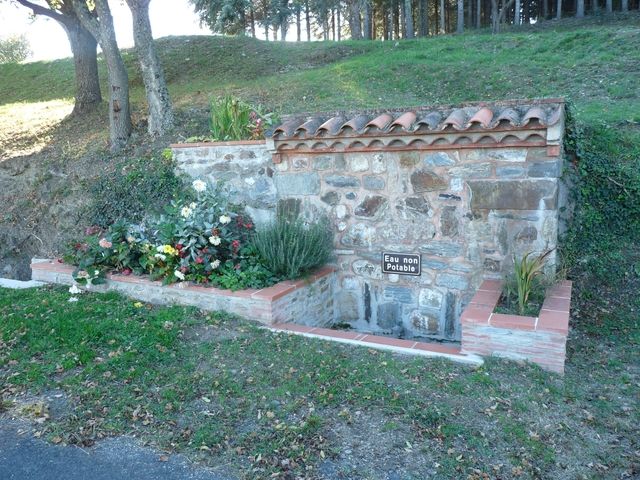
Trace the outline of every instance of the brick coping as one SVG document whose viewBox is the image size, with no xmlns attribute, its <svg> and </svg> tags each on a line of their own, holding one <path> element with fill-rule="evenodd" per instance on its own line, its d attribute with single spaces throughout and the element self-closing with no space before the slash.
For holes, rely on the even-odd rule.
<svg viewBox="0 0 640 480">
<path fill-rule="evenodd" d="M 148 276 L 126 275 L 115 273 L 106 274 L 106 279 L 114 281 L 144 285 L 161 286 L 171 289 L 176 289 L 216 295 L 262 300 L 272 302 L 292 292 L 297 289 L 302 288 L 334 272 L 335 268 L 331 266 L 325 266 L 304 278 L 293 281 L 288 280 L 280 282 L 272 286 L 257 290 L 249 289 L 234 291 L 188 282 L 181 282 L 165 285 L 160 281 L 150 280 Z M 59 273 L 71 274 L 77 267 L 49 259 L 32 259 L 31 270 L 42 270 Z"/>
<path fill-rule="evenodd" d="M 497 280 L 485 280 L 461 315 L 461 323 L 517 330 L 554 332 L 566 335 L 568 332 L 569 316 L 571 299 L 572 281 L 564 280 L 548 289 L 547 293 L 538 317 L 533 317 L 495 313 L 494 310 L 500 298 L 502 291 L 502 283 Z"/>
<path fill-rule="evenodd" d="M 347 331 L 301 325 L 292 323 L 279 323 L 268 328 L 273 331 L 282 332 L 314 338 L 360 346 L 391 351 L 405 354 L 447 358 L 454 361 L 477 366 L 482 365 L 483 361 L 478 355 L 461 353 L 460 345 L 446 345 L 394 338 L 351 331 Z"/>
<path fill-rule="evenodd" d="M 245 146 L 266 145 L 266 140 L 243 140 L 239 141 L 233 141 L 211 142 L 202 142 L 180 143 L 170 144 L 169 148 L 175 149 L 180 148 L 208 147 L 240 146 Z"/>
</svg>

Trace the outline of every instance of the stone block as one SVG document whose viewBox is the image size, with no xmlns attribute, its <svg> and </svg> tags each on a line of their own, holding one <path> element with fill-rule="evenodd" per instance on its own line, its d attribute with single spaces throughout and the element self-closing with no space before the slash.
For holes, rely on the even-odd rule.
<svg viewBox="0 0 640 480">
<path fill-rule="evenodd" d="M 377 314 L 377 323 L 380 328 L 387 330 L 389 330 L 401 324 L 402 322 L 401 307 L 399 303 L 393 302 L 386 302 L 378 305 Z"/>
<path fill-rule="evenodd" d="M 439 327 L 439 320 L 436 316 L 415 310 L 409 314 L 409 321 L 410 327 L 414 335 L 434 335 L 438 333 Z"/>
<path fill-rule="evenodd" d="M 313 159 L 313 169 L 322 171 L 323 170 L 327 170 L 333 167 L 333 161 L 332 157 L 328 156 L 318 156 Z"/>
<path fill-rule="evenodd" d="M 452 154 L 445 152 L 434 152 L 426 155 L 423 161 L 423 164 L 428 167 L 450 166 L 455 164 L 459 157 L 457 152 L 452 152 Z M 454 155 L 455 159 L 451 157 Z"/>
<path fill-rule="evenodd" d="M 385 197 L 378 195 L 373 195 L 371 196 L 367 195 L 363 201 L 355 208 L 354 213 L 356 216 L 361 217 L 372 219 L 378 218 L 382 213 L 385 209 L 388 203 L 387 199 Z"/>
<path fill-rule="evenodd" d="M 352 176 L 344 175 L 330 175 L 325 178 L 325 182 L 329 185 L 342 188 L 345 187 L 360 187 L 360 179 L 356 177 Z"/>
<path fill-rule="evenodd" d="M 510 162 L 525 162 L 527 155 L 527 149 L 519 149 L 503 148 L 501 149 L 471 149 L 466 152 L 464 160 L 473 162 L 474 161 Z"/>
<path fill-rule="evenodd" d="M 496 176 L 502 178 L 513 178 L 520 177 L 524 176 L 525 172 L 525 168 L 521 166 L 510 165 L 508 166 L 500 166 L 496 167 Z"/>
<path fill-rule="evenodd" d="M 339 192 L 333 191 L 329 191 L 320 197 L 321 201 L 327 204 L 327 205 L 334 206 L 338 204 L 340 200 L 341 196 Z"/>
<path fill-rule="evenodd" d="M 368 175 L 363 177 L 363 185 L 365 189 L 370 190 L 383 190 L 385 187 L 385 182 L 384 178 L 377 176 L 372 176 Z"/>
<path fill-rule="evenodd" d="M 354 273 L 362 277 L 367 278 L 373 280 L 378 280 L 382 279 L 382 273 L 380 264 L 375 265 L 365 260 L 357 260 L 353 262 L 352 267 Z"/>
<path fill-rule="evenodd" d="M 557 205 L 557 182 L 552 180 L 530 180 L 496 181 L 470 180 L 468 183 L 472 192 L 471 209 L 493 209 L 498 210 L 502 209 L 519 210 L 544 210 L 555 209 Z"/>
<path fill-rule="evenodd" d="M 420 248 L 420 251 L 427 254 L 432 255 L 443 257 L 451 257 L 449 258 L 457 257 L 462 255 L 462 246 L 457 243 L 441 241 L 432 241 L 422 245 Z"/>
<path fill-rule="evenodd" d="M 470 178 L 485 178 L 491 176 L 492 170 L 492 163 L 480 163 L 478 164 L 474 164 L 462 165 L 455 167 L 449 168 L 449 174 L 453 177 L 458 177 L 463 179 Z"/>
<path fill-rule="evenodd" d="M 562 165 L 560 160 L 555 160 L 551 161 L 548 161 L 531 163 L 528 168 L 528 176 L 534 178 L 557 178 L 561 176 Z"/>
<path fill-rule="evenodd" d="M 440 291 L 435 289 L 428 288 L 420 289 L 419 296 L 419 303 L 420 307 L 433 309 L 438 310 L 442 307 L 443 302 L 444 298 L 444 294 Z"/>
<path fill-rule="evenodd" d="M 400 303 L 409 304 L 414 302 L 413 297 L 413 293 L 412 289 L 406 287 L 396 286 L 387 286 L 384 290 L 384 296 L 396 301 Z"/>
<path fill-rule="evenodd" d="M 432 215 L 431 206 L 428 200 L 423 196 L 410 196 L 398 201 L 396 208 L 403 217 L 412 219 L 417 218 L 422 218 Z"/>
<path fill-rule="evenodd" d="M 374 155 L 371 159 L 371 169 L 374 174 L 378 174 L 386 172 L 387 168 L 386 167 L 386 163 L 383 154 L 379 153 Z"/>
<path fill-rule="evenodd" d="M 413 188 L 413 193 L 418 193 L 442 190 L 446 189 L 448 186 L 448 182 L 433 172 L 427 170 L 421 169 L 413 172 L 410 177 L 411 184 Z"/>
<path fill-rule="evenodd" d="M 280 174 L 274 177 L 275 184 L 279 194 L 282 196 L 297 195 L 317 195 L 320 190 L 320 179 L 317 173 L 302 173 L 292 174 L 287 173 L 285 174 Z"/>
<path fill-rule="evenodd" d="M 458 214 L 456 213 L 457 207 L 453 206 L 444 206 L 441 212 L 440 219 L 440 229 L 442 236 L 453 237 L 458 236 L 459 230 Z"/>
<path fill-rule="evenodd" d="M 337 218 L 340 219 L 344 219 L 347 215 L 348 210 L 346 205 L 337 205 L 335 208 L 335 213 Z"/>
<path fill-rule="evenodd" d="M 361 223 L 356 223 L 348 228 L 341 239 L 341 244 L 350 247 L 369 247 L 372 245 L 376 231 L 374 228 Z"/>
<path fill-rule="evenodd" d="M 363 172 L 369 170 L 369 160 L 367 154 L 353 154 L 348 157 L 349 168 L 351 172 Z"/>
<path fill-rule="evenodd" d="M 448 264 L 447 263 L 432 259 L 424 259 L 423 257 L 422 261 L 422 265 L 423 271 L 427 269 L 436 270 L 442 270 L 447 268 Z"/>
<path fill-rule="evenodd" d="M 418 165 L 419 161 L 419 157 L 418 152 L 401 152 L 399 155 L 399 163 L 401 168 L 410 169 Z"/>
<path fill-rule="evenodd" d="M 455 274 L 445 273 L 439 273 L 436 279 L 436 285 L 447 288 L 459 290 L 467 290 L 469 283 L 468 279 L 464 276 Z"/>
</svg>

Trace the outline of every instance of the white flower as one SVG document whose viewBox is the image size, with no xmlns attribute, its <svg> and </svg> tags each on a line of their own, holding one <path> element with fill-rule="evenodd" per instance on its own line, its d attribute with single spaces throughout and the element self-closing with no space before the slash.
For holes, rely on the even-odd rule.
<svg viewBox="0 0 640 480">
<path fill-rule="evenodd" d="M 175 270 L 177 271 L 174 271 L 174 275 L 180 280 L 185 280 L 185 275 L 181 272 L 179 270 Z"/>
<path fill-rule="evenodd" d="M 68 300 L 68 302 L 78 302 L 78 298 L 76 297 L 70 297 Z"/>
<path fill-rule="evenodd" d="M 94 271 L 94 276 L 98 276 L 100 272 L 97 270 Z"/>
<path fill-rule="evenodd" d="M 255 184 L 255 180 L 254 179 L 250 177 L 251 178 L 247 178 L 244 180 L 247 185 L 252 186 Z"/>
<path fill-rule="evenodd" d="M 210 238 L 209 236 L 209 241 L 212 245 L 216 246 L 220 245 L 221 241 L 220 237 L 216 236 L 211 236 Z"/>
<path fill-rule="evenodd" d="M 164 250 L 164 246 L 160 246 L 156 247 L 157 252 L 163 252 Z"/>
<path fill-rule="evenodd" d="M 186 206 L 181 209 L 181 216 L 184 218 L 188 218 L 193 213 L 193 209 L 189 207 Z"/>
<path fill-rule="evenodd" d="M 189 208 L 193 209 L 191 210 L 196 209 L 197 205 L 197 203 L 193 202 L 191 202 L 189 206 Z"/>
<path fill-rule="evenodd" d="M 159 254 L 155 254 L 154 257 L 159 259 L 163 261 L 167 260 L 166 259 L 166 255 L 158 253 Z"/>
<path fill-rule="evenodd" d="M 82 290 L 77 287 L 75 284 L 71 286 L 68 291 L 73 295 L 75 295 L 83 292 L 82 291 Z"/>
<path fill-rule="evenodd" d="M 218 268 L 220 264 L 220 260 L 218 259 L 215 260 L 215 261 L 210 264 L 210 265 L 212 269 L 216 269 Z"/>
<path fill-rule="evenodd" d="M 231 217 L 230 217 L 226 215 L 223 215 L 219 217 L 219 222 L 223 224 L 227 224 L 231 222 Z"/>
<path fill-rule="evenodd" d="M 192 182 L 192 184 L 193 188 L 198 192 L 202 192 L 206 190 L 207 186 L 205 182 L 199 179 Z"/>
</svg>

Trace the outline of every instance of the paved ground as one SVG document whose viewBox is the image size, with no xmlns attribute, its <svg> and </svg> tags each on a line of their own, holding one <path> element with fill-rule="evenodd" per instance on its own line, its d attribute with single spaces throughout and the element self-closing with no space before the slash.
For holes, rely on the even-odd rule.
<svg viewBox="0 0 640 480">
<path fill-rule="evenodd" d="M 193 467 L 184 457 L 172 454 L 166 462 L 160 461 L 161 453 L 139 445 L 131 438 L 112 438 L 100 442 L 94 447 L 85 450 L 74 446 L 56 446 L 31 436 L 28 424 L 11 420 L 0 419 L 0 479 L 5 480 L 153 480 L 159 479 L 178 480 L 232 480 L 232 477 L 224 476 L 209 469 Z M 23 434 L 19 433 L 20 428 L 28 432 Z"/>
</svg>

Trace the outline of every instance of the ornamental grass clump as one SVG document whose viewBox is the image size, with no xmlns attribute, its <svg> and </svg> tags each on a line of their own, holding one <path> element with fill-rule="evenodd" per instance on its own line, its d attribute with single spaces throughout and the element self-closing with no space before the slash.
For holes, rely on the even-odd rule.
<svg viewBox="0 0 640 480">
<path fill-rule="evenodd" d="M 286 279 L 293 279 L 298 278 L 327 263 L 332 258 L 333 244 L 333 237 L 328 219 L 324 216 L 314 223 L 307 223 L 298 218 L 292 218 L 286 215 L 280 215 L 273 223 L 257 231 L 253 239 L 253 243 L 263 263 L 275 274 Z"/>
<path fill-rule="evenodd" d="M 544 279 L 544 269 L 547 258 L 553 250 L 548 250 L 534 257 L 532 252 L 525 253 L 519 261 L 514 254 L 514 272 L 512 276 L 507 279 L 505 289 L 499 305 L 498 311 L 502 313 L 516 313 L 519 315 L 537 315 L 544 299 L 544 294 L 546 283 Z"/>
<path fill-rule="evenodd" d="M 230 141 L 251 140 L 264 139 L 265 129 L 273 123 L 273 119 L 272 114 L 264 114 L 260 107 L 254 107 L 238 98 L 230 95 L 213 99 L 211 102 L 211 113 L 210 124 L 211 134 L 214 140 L 219 141 Z"/>
</svg>

